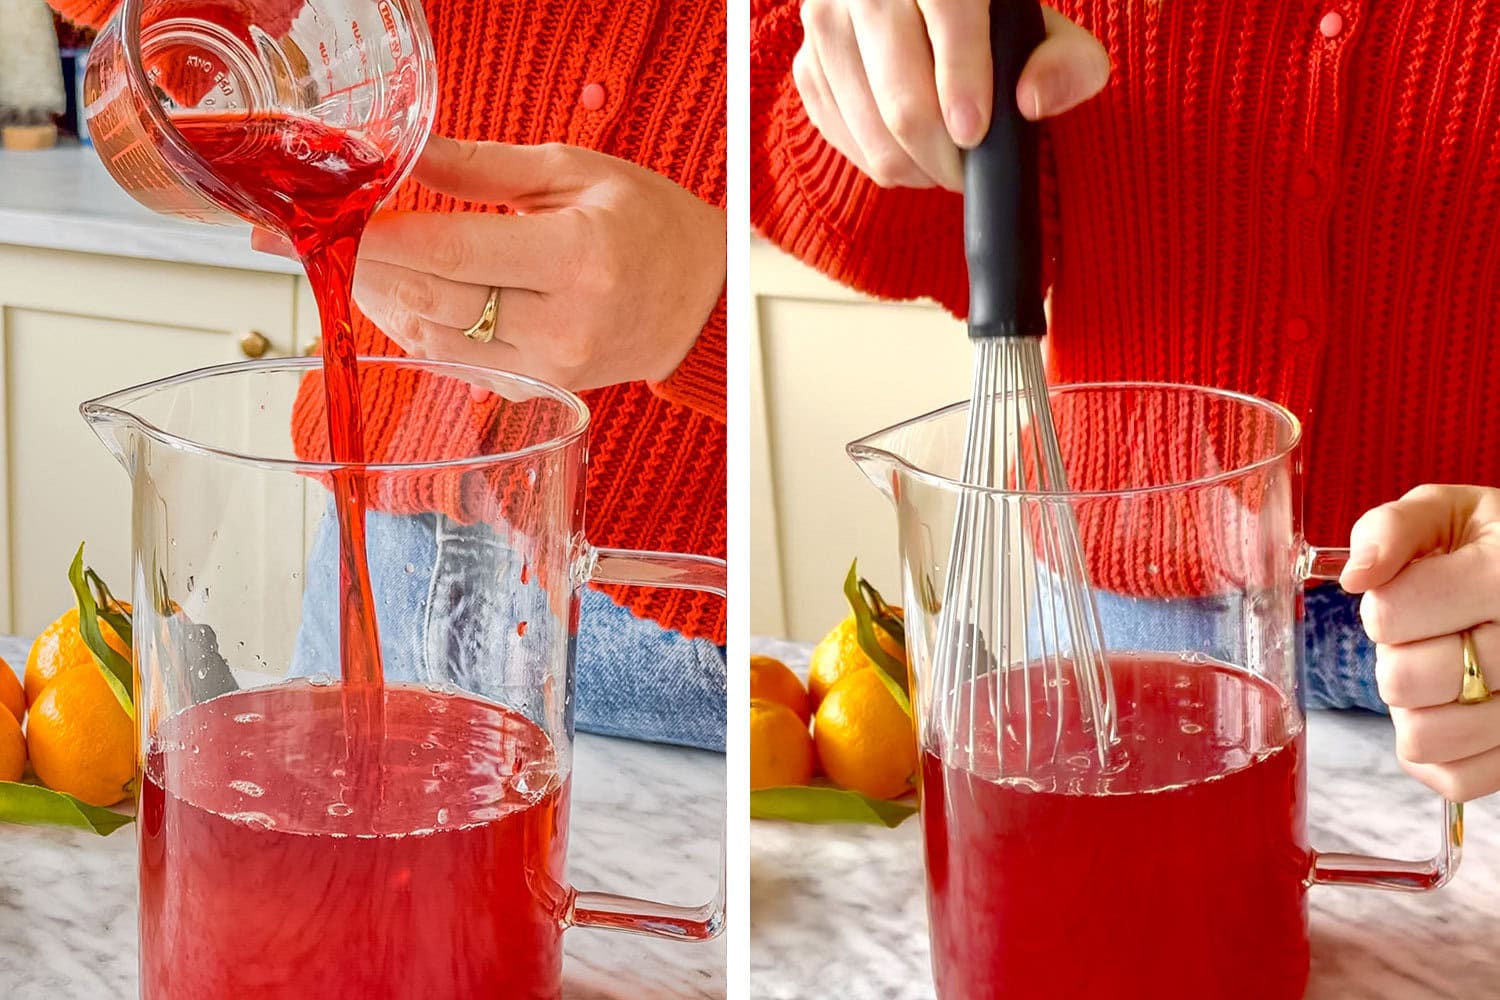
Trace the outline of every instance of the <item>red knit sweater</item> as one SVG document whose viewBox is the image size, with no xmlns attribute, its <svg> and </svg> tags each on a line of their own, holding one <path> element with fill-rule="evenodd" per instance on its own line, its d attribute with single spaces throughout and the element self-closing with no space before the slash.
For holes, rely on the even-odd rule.
<svg viewBox="0 0 1500 1000">
<path fill-rule="evenodd" d="M 1500 361 L 1500 3 L 1480 0 L 1059 0 L 1055 5 L 1100 37 L 1112 56 L 1115 73 L 1102 96 L 1046 124 L 1052 377 L 1060 381 L 1147 379 L 1222 386 L 1278 400 L 1303 418 L 1306 434 L 1306 535 L 1317 544 L 1342 544 L 1358 514 L 1423 482 L 1500 483 L 1500 422 L 1491 384 Z M 967 297 L 959 197 L 946 192 L 878 189 L 821 140 L 808 122 L 789 71 L 802 35 L 796 0 L 754 0 L 752 35 L 752 211 L 754 224 L 771 240 L 839 280 L 883 298 L 931 297 L 961 317 Z M 1111 584 L 1148 592 L 1163 586 L 1141 571 Z"/>
<path fill-rule="evenodd" d="M 660 0 L 619 4 L 569 0 L 498 4 L 475 0 L 431 0 L 425 5 L 434 40 L 440 89 L 435 131 L 448 136 L 522 143 L 567 142 L 626 158 L 668 177 L 712 204 L 724 207 L 726 186 L 724 5 L 721 0 Z M 583 393 L 592 413 L 587 489 L 588 537 L 596 545 L 670 550 L 724 556 L 726 547 L 725 478 L 725 324 L 722 298 L 688 356 L 664 383 L 619 385 Z M 401 384 L 372 386 L 376 412 L 367 414 L 366 425 L 386 425 L 391 414 L 402 413 L 402 432 L 372 443 L 371 461 L 396 461 L 462 452 L 458 434 L 471 433 L 441 412 L 413 413 Z M 723 602 L 680 590 L 603 588 L 631 610 L 693 637 L 724 638 Z M 327 446 L 317 385 L 308 384 L 298 405 L 295 428 L 300 453 L 314 455 Z M 425 211 L 484 210 L 408 183 L 395 195 L 390 207 Z M 52 0 L 65 17 L 96 27 L 112 13 L 117 0 Z M 361 353 L 397 355 L 400 349 L 359 316 L 356 333 Z M 583 91 L 593 83 L 604 87 L 604 104 L 594 110 L 583 104 Z M 398 498 L 385 508 L 403 510 Z"/>
</svg>

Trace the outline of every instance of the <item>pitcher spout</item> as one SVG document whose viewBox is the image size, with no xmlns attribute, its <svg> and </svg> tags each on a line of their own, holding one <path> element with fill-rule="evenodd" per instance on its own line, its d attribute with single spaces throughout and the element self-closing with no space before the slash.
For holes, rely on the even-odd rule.
<svg viewBox="0 0 1500 1000">
<path fill-rule="evenodd" d="M 891 502 L 896 503 L 896 486 L 898 463 L 895 455 L 873 443 L 871 438 L 864 438 L 846 445 L 846 453 L 870 482 Z"/>
<path fill-rule="evenodd" d="M 96 436 L 127 472 L 131 472 L 131 459 L 139 434 L 140 424 L 133 416 L 111 404 L 115 396 L 106 396 L 80 404 L 79 412 Z"/>
</svg>

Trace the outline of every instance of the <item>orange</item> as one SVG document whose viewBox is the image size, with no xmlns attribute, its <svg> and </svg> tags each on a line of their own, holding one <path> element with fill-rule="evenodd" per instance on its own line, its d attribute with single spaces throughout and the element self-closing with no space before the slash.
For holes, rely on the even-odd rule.
<svg viewBox="0 0 1500 1000">
<path fill-rule="evenodd" d="M 20 724 L 9 711 L 0 708 L 0 781 L 19 781 L 23 773 L 26 759 L 26 745 Z"/>
<path fill-rule="evenodd" d="M 25 673 L 25 693 L 28 704 L 34 703 L 48 684 L 61 674 L 79 665 L 96 666 L 78 627 L 79 615 L 76 605 L 66 611 L 43 631 L 33 643 L 28 656 Z M 107 644 L 129 660 L 132 652 L 101 618 L 100 628 Z"/>
<path fill-rule="evenodd" d="M 5 660 L 0 657 L 0 707 L 6 708 L 18 723 L 24 720 L 26 700 L 23 688 L 20 680 Z"/>
<path fill-rule="evenodd" d="M 27 731 L 27 743 L 34 772 L 46 786 L 75 796 L 90 805 L 110 806 L 124 799 L 135 773 L 134 726 L 98 667 L 90 664 L 87 669 L 70 670 L 53 680 L 32 703 Z"/>
<path fill-rule="evenodd" d="M 880 799 L 896 798 L 912 790 L 917 761 L 913 724 L 876 672 L 880 668 L 870 667 L 841 678 L 826 695 L 815 714 L 814 730 L 817 754 L 825 774 L 838 786 Z"/>
<path fill-rule="evenodd" d="M 799 717 L 805 726 L 810 720 L 811 716 L 807 692 L 800 679 L 786 664 L 772 657 L 761 655 L 752 655 L 750 659 L 750 695 L 752 699 L 765 699 L 778 702 L 787 706 Z"/>
<path fill-rule="evenodd" d="M 750 790 L 765 788 L 807 784 L 813 776 L 814 762 L 813 744 L 805 723 L 792 710 L 782 703 L 765 699 L 752 699 L 750 703 Z"/>
<path fill-rule="evenodd" d="M 875 665 L 858 643 L 856 618 L 851 614 L 827 634 L 814 650 L 810 658 L 808 686 L 811 706 L 815 711 L 832 687 L 842 678 Z M 879 646 L 901 663 L 906 663 L 905 650 L 900 644 L 876 624 L 875 632 Z"/>
</svg>

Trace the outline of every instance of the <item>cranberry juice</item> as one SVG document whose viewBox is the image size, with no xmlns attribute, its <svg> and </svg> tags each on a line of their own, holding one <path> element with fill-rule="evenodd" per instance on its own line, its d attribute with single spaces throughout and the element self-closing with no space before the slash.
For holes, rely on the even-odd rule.
<svg viewBox="0 0 1500 1000">
<path fill-rule="evenodd" d="M 200 1000 L 241 997 L 262 1000 L 434 1000 L 483 997 L 492 1000 L 555 1000 L 560 994 L 561 924 L 570 898 L 563 882 L 568 790 L 547 737 L 529 720 L 499 705 L 407 685 L 386 685 L 381 786 L 360 781 L 351 767 L 340 722 L 343 709 L 338 686 L 297 682 L 234 693 L 193 706 L 161 724 L 148 749 L 140 807 L 142 994 L 152 1000 Z"/>
<path fill-rule="evenodd" d="M 225 205 L 256 225 L 282 234 L 294 245 L 307 273 L 320 316 L 330 452 L 334 462 L 357 464 L 366 460 L 351 312 L 352 282 L 359 240 L 371 214 L 388 190 L 394 165 L 372 145 L 346 132 L 308 118 L 259 113 L 250 115 L 183 116 L 172 119 L 177 131 L 211 168 L 212 176 L 197 178 Z M 333 487 L 340 534 L 340 647 L 342 680 L 351 688 L 378 688 L 382 678 L 378 636 L 365 549 L 366 484 L 358 470 L 346 469 L 334 474 Z M 378 689 L 349 700 L 351 732 L 378 725 Z"/>
<path fill-rule="evenodd" d="M 1025 778 L 991 779 L 997 773 L 1020 774 L 1024 755 L 1020 670 L 1009 678 L 1009 710 L 992 675 L 976 682 L 957 731 L 966 733 L 971 710 L 977 746 L 949 752 L 946 763 L 930 750 L 923 754 L 922 802 L 935 982 L 941 1000 L 1088 998 L 1092 1000 L 1298 1000 L 1306 987 L 1309 958 L 1305 881 L 1311 864 L 1305 829 L 1304 739 L 1300 715 L 1277 688 L 1243 671 L 1214 663 L 1123 656 L 1111 662 L 1120 714 L 1120 742 L 1101 769 L 1090 736 L 1078 722 L 1077 685 L 1047 687 L 1033 668 L 1033 763 Z M 1057 691 L 1064 691 L 1065 733 L 1054 755 Z"/>
</svg>

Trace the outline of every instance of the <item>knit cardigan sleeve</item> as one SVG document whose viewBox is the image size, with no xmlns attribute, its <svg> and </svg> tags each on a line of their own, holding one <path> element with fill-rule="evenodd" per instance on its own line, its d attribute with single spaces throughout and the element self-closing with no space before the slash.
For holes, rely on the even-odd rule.
<svg viewBox="0 0 1500 1000">
<path fill-rule="evenodd" d="M 686 406 L 720 423 L 726 423 L 727 342 L 726 337 L 726 295 L 721 291 L 718 301 L 693 346 L 675 371 L 663 381 L 647 383 L 655 394 L 671 402 Z"/>
</svg>

